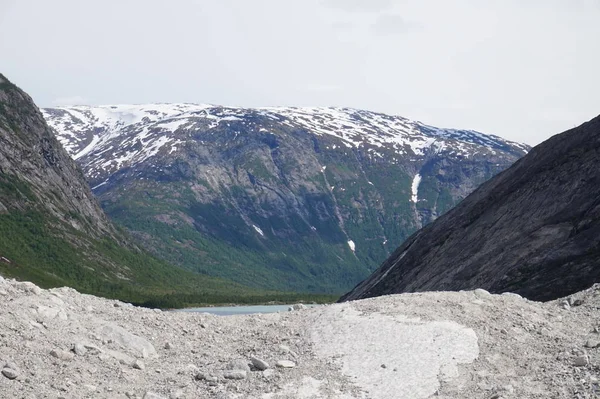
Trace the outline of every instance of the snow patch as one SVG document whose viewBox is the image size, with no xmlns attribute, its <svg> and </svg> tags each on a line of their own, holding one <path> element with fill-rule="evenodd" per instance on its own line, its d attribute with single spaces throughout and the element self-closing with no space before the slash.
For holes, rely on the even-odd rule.
<svg viewBox="0 0 600 399">
<path fill-rule="evenodd" d="M 348 243 L 348 245 L 353 252 L 355 252 L 355 243 L 351 240 L 349 240 Z"/>
<path fill-rule="evenodd" d="M 412 188 L 412 194 L 411 201 L 415 203 L 416 204 L 418 200 L 418 190 L 421 180 L 421 175 L 417 173 L 414 177 L 412 183 L 411 190 Z"/>
<path fill-rule="evenodd" d="M 258 227 L 259 226 L 253 225 L 253 227 L 260 235 L 264 237 L 264 233 L 263 230 Z"/>
</svg>

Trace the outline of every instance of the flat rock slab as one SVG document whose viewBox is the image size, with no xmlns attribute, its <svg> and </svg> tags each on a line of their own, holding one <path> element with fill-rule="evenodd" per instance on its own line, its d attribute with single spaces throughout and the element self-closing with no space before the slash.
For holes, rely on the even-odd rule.
<svg viewBox="0 0 600 399">
<path fill-rule="evenodd" d="M 479 355 L 478 338 L 473 330 L 451 321 L 422 321 L 418 319 L 399 316 L 392 317 L 378 313 L 365 314 L 355 310 L 350 303 L 344 307 L 341 305 L 325 308 L 312 329 L 312 337 L 317 353 L 321 356 L 338 358 L 342 367 L 342 372 L 370 393 L 372 397 L 380 399 L 393 398 L 427 398 L 434 394 L 440 387 L 439 375 L 448 378 L 455 374 L 456 364 L 472 363 Z"/>
</svg>

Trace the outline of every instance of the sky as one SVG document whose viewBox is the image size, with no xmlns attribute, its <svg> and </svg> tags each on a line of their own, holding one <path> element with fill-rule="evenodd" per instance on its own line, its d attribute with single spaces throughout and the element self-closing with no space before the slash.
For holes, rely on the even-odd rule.
<svg viewBox="0 0 600 399">
<path fill-rule="evenodd" d="M 39 106 L 165 102 L 183 102 L 243 106 L 345 106 L 399 115 L 436 126 L 472 129 L 533 145 L 600 114 L 600 0 L 171 0 L 0 0 L 0 72 L 30 94 Z"/>
</svg>

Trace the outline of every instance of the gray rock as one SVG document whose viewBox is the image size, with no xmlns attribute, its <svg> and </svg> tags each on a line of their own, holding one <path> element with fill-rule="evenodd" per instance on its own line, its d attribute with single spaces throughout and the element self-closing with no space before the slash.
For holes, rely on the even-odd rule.
<svg viewBox="0 0 600 399">
<path fill-rule="evenodd" d="M 300 304 L 295 304 L 290 306 L 288 310 L 291 311 L 302 310 L 307 309 L 307 306 L 303 304 L 299 303 Z"/>
<path fill-rule="evenodd" d="M 596 348 L 600 346 L 600 341 L 594 339 L 590 339 L 586 341 L 585 346 L 587 348 Z"/>
<path fill-rule="evenodd" d="M 195 379 L 199 381 L 207 380 L 208 374 L 207 374 L 203 372 L 199 372 L 195 375 Z"/>
<path fill-rule="evenodd" d="M 19 376 L 19 372 L 17 369 L 5 367 L 5 368 L 2 369 L 1 373 L 7 378 L 12 380 L 17 378 Z"/>
<path fill-rule="evenodd" d="M 243 370 L 228 370 L 223 373 L 224 378 L 228 379 L 239 380 L 245 379 L 247 376 L 247 372 Z"/>
<path fill-rule="evenodd" d="M 293 361 L 285 360 L 279 360 L 278 362 L 277 360 L 276 366 L 280 368 L 292 368 L 296 367 L 296 365 Z"/>
<path fill-rule="evenodd" d="M 243 359 L 235 359 L 237 360 L 233 360 L 228 363 L 225 369 L 228 370 L 237 370 L 241 371 L 250 372 L 250 368 L 247 361 Z"/>
<path fill-rule="evenodd" d="M 134 369 L 143 370 L 145 369 L 145 364 L 141 360 L 137 359 L 133 362 L 132 366 Z"/>
<path fill-rule="evenodd" d="M 133 366 L 133 365 L 136 360 L 136 359 L 128 355 L 118 351 L 108 350 L 107 349 L 104 353 L 115 359 L 119 361 L 120 364 Z"/>
<path fill-rule="evenodd" d="M 273 369 L 266 369 L 268 370 L 264 370 L 262 373 L 263 378 L 268 379 L 270 379 L 275 374 L 275 370 Z"/>
<path fill-rule="evenodd" d="M 158 355 L 153 345 L 146 339 L 133 334 L 126 330 L 112 323 L 109 323 L 102 326 L 98 331 L 104 340 L 111 340 L 120 345 L 127 350 L 133 353 L 138 357 L 151 358 L 156 358 Z"/>
<path fill-rule="evenodd" d="M 60 309 L 53 308 L 46 306 L 41 305 L 37 307 L 37 312 L 40 317 L 47 319 L 52 319 L 56 318 L 60 310 Z"/>
<path fill-rule="evenodd" d="M 56 349 L 55 349 L 50 352 L 50 355 L 58 359 L 65 361 L 69 361 L 73 359 L 74 357 L 74 353 Z"/>
<path fill-rule="evenodd" d="M 26 281 L 24 282 L 18 282 L 14 284 L 16 288 L 35 295 L 40 295 L 42 291 L 40 287 L 37 286 L 31 282 Z"/>
<path fill-rule="evenodd" d="M 173 346 L 170 342 L 166 342 L 164 345 L 164 349 L 167 349 L 168 350 L 173 348 Z"/>
<path fill-rule="evenodd" d="M 505 292 L 501 294 L 503 296 L 512 298 L 520 300 L 521 300 L 524 298 L 520 295 L 515 293 L 509 292 Z"/>
<path fill-rule="evenodd" d="M 153 392 L 149 391 L 147 391 L 143 397 L 143 399 L 167 399 L 165 397 Z"/>
<path fill-rule="evenodd" d="M 251 362 L 254 367 L 259 370 L 263 371 L 269 368 L 269 364 L 265 361 L 259 358 L 255 357 L 251 357 Z"/>
<path fill-rule="evenodd" d="M 575 358 L 573 362 L 573 365 L 577 367 L 583 367 L 588 365 L 589 363 L 589 359 L 587 355 L 580 355 Z"/>
<path fill-rule="evenodd" d="M 569 305 L 573 307 L 579 306 L 583 304 L 583 300 L 579 298 L 571 297 L 569 297 L 568 300 Z"/>
<path fill-rule="evenodd" d="M 77 343 L 75 345 L 74 343 L 72 350 L 76 355 L 80 356 L 84 356 L 87 354 L 87 350 L 83 344 Z"/>
<path fill-rule="evenodd" d="M 479 288 L 474 290 L 474 294 L 478 297 L 483 299 L 491 297 L 491 294 L 486 290 Z"/>
</svg>

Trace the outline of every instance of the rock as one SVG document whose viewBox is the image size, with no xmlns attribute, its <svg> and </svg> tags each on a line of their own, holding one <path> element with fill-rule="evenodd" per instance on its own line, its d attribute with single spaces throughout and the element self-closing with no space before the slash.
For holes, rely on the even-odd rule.
<svg viewBox="0 0 600 399">
<path fill-rule="evenodd" d="M 136 359 L 128 355 L 118 351 L 108 350 L 104 352 L 111 357 L 119 361 L 120 364 L 133 366 L 134 362 L 135 363 Z"/>
<path fill-rule="evenodd" d="M 149 391 L 147 391 L 143 397 L 143 399 L 166 399 L 166 398 L 156 393 Z"/>
<path fill-rule="evenodd" d="M 138 357 L 143 357 L 156 358 L 158 355 L 153 345 L 146 339 L 133 334 L 123 328 L 109 322 L 101 327 L 98 332 L 104 340 L 111 340 L 134 354 Z"/>
<path fill-rule="evenodd" d="M 83 344 L 77 343 L 75 345 L 74 343 L 72 350 L 76 355 L 80 356 L 84 356 L 87 354 L 87 350 Z"/>
<path fill-rule="evenodd" d="M 251 362 L 254 367 L 258 370 L 263 371 L 269 368 L 269 364 L 265 361 L 259 358 L 255 357 L 251 357 Z"/>
<path fill-rule="evenodd" d="M 478 297 L 483 299 L 491 297 L 491 294 L 486 290 L 479 288 L 474 290 L 474 294 Z"/>
<path fill-rule="evenodd" d="M 291 305 L 288 309 L 288 311 L 292 311 L 301 310 L 307 309 L 307 306 L 303 304 L 299 303 L 301 304 L 297 304 Z"/>
<path fill-rule="evenodd" d="M 184 391 L 179 389 L 174 391 L 170 394 L 170 399 L 180 399 L 185 397 Z"/>
<path fill-rule="evenodd" d="M 570 306 L 574 307 L 579 306 L 583 304 L 583 300 L 579 298 L 571 297 L 570 296 L 567 300 Z"/>
<path fill-rule="evenodd" d="M 266 369 L 268 370 L 264 370 L 262 373 L 263 378 L 268 379 L 272 377 L 275 373 L 275 370 L 273 369 Z"/>
<path fill-rule="evenodd" d="M 16 379 L 19 375 L 19 373 L 18 369 L 6 367 L 4 367 L 1 372 L 5 377 L 12 380 Z"/>
<path fill-rule="evenodd" d="M 50 352 L 50 355 L 58 359 L 65 361 L 69 361 L 73 359 L 74 357 L 74 353 L 56 349 L 55 349 Z"/>
<path fill-rule="evenodd" d="M 49 319 L 54 319 L 58 314 L 60 310 L 61 309 L 57 309 L 41 305 L 37 307 L 37 311 L 38 315 L 44 318 Z"/>
<path fill-rule="evenodd" d="M 164 345 L 164 349 L 165 349 L 169 350 L 173 348 L 173 346 L 170 342 L 166 342 Z"/>
<path fill-rule="evenodd" d="M 520 295 L 515 293 L 509 292 L 505 292 L 501 294 L 502 296 L 511 298 L 519 300 L 521 300 L 524 298 Z"/>
<path fill-rule="evenodd" d="M 132 366 L 134 369 L 143 370 L 145 369 L 145 365 L 141 360 L 137 359 L 133 362 Z"/>
<path fill-rule="evenodd" d="M 245 379 L 247 376 L 247 372 L 243 370 L 228 370 L 223 373 L 224 378 L 228 379 L 239 380 Z"/>
<path fill-rule="evenodd" d="M 246 372 L 250 372 L 250 368 L 247 361 L 242 359 L 235 359 L 237 360 L 230 361 L 227 365 L 225 369 L 228 370 L 237 370 Z"/>
<path fill-rule="evenodd" d="M 195 379 L 199 381 L 206 380 L 208 376 L 209 375 L 203 372 L 199 372 L 195 375 Z"/>
<path fill-rule="evenodd" d="M 589 359 L 587 355 L 580 355 L 575 358 L 573 362 L 573 365 L 577 367 L 583 367 L 588 365 L 589 363 Z"/>
<path fill-rule="evenodd" d="M 596 348 L 600 346 L 600 341 L 592 339 L 590 339 L 586 341 L 585 346 L 587 348 Z"/>
<path fill-rule="evenodd" d="M 277 360 L 276 366 L 280 368 L 292 368 L 296 367 L 296 365 L 293 361 L 285 360 L 279 360 L 278 362 Z"/>
<path fill-rule="evenodd" d="M 37 286 L 31 282 L 26 281 L 24 282 L 19 282 L 15 283 L 15 287 L 28 293 L 31 293 L 35 295 L 40 295 L 42 291 L 40 287 Z"/>
</svg>

